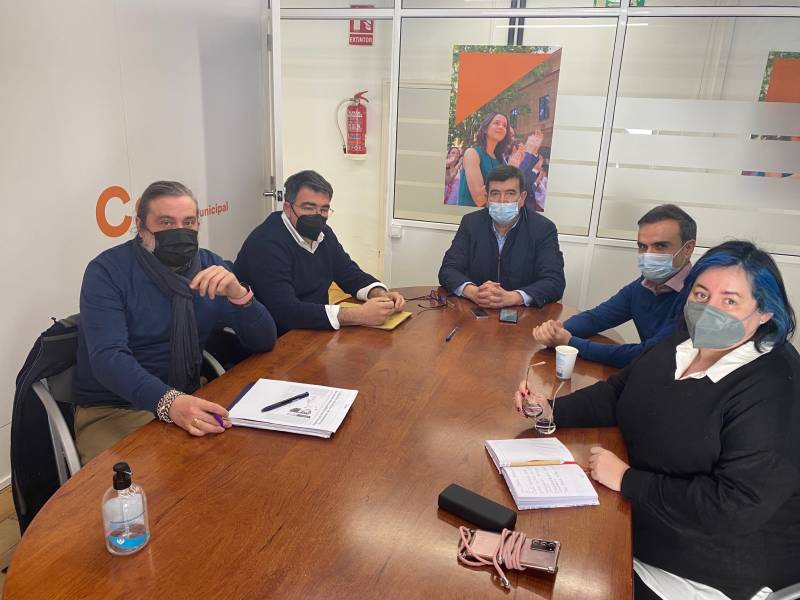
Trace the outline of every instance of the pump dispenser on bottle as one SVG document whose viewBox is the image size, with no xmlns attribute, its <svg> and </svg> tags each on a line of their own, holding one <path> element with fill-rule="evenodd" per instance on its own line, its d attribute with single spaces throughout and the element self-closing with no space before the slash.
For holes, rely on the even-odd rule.
<svg viewBox="0 0 800 600">
<path fill-rule="evenodd" d="M 123 461 L 114 465 L 113 486 L 107 490 L 102 501 L 102 509 L 106 546 L 109 552 L 115 555 L 125 555 L 132 554 L 143 548 L 149 540 L 150 534 L 145 493 L 142 487 L 132 482 L 132 473 L 128 464 Z"/>
</svg>

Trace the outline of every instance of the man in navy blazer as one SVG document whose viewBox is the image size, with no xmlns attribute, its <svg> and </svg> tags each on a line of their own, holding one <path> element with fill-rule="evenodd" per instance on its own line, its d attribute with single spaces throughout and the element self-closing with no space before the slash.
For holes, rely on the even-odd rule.
<svg viewBox="0 0 800 600">
<path fill-rule="evenodd" d="M 469 299 L 482 307 L 497 308 L 519 305 L 537 307 L 561 299 L 565 287 L 564 262 L 559 246 L 555 225 L 542 215 L 525 208 L 524 177 L 517 168 L 509 165 L 500 165 L 490 172 L 487 179 L 488 202 L 486 207 L 464 216 L 451 245 L 444 257 L 439 273 L 439 283 L 451 292 Z"/>
</svg>

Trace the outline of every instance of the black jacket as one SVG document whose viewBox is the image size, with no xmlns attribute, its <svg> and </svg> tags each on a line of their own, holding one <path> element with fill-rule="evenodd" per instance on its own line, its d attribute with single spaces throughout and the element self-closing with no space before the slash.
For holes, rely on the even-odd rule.
<svg viewBox="0 0 800 600">
<path fill-rule="evenodd" d="M 75 364 L 78 330 L 78 314 L 52 324 L 36 341 L 16 379 L 11 430 L 11 463 L 13 496 L 21 532 L 25 530 L 40 509 L 60 485 L 45 408 L 32 389 L 33 383 L 66 370 Z M 72 432 L 73 426 L 72 406 L 60 404 L 64 418 Z"/>
<path fill-rule="evenodd" d="M 497 282 L 507 291 L 522 290 L 531 297 L 531 306 L 537 308 L 560 299 L 565 288 L 564 261 L 559 246 L 556 227 L 551 221 L 540 214 L 523 207 L 518 223 L 509 231 L 501 255 L 487 207 L 464 216 L 451 245 L 444 257 L 439 273 L 439 283 L 452 292 L 467 281 L 480 285 L 489 280 Z"/>
</svg>

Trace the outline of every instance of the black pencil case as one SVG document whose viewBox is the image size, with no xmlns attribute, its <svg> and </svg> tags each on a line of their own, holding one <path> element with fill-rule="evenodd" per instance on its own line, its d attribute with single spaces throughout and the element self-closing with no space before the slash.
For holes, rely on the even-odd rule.
<svg viewBox="0 0 800 600">
<path fill-rule="evenodd" d="M 438 495 L 438 506 L 442 509 L 475 524 L 478 528 L 489 531 L 500 532 L 504 529 L 514 530 L 517 517 L 516 512 L 506 507 L 473 492 L 456 484 L 451 484 Z"/>
</svg>

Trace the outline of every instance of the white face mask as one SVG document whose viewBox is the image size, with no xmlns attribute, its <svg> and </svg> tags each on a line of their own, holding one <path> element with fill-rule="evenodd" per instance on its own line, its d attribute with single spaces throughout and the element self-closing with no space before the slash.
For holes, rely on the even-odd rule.
<svg viewBox="0 0 800 600">
<path fill-rule="evenodd" d="M 490 216 L 495 223 L 500 226 L 505 226 L 510 224 L 518 217 L 520 208 L 516 202 L 508 203 L 490 202 L 488 204 L 488 211 Z"/>
<path fill-rule="evenodd" d="M 638 255 L 638 265 L 643 277 L 649 281 L 658 282 L 667 280 L 681 269 L 683 265 L 674 268 L 673 263 L 674 259 L 685 247 L 688 242 L 686 242 L 673 255 L 656 253 L 642 253 Z"/>
</svg>

